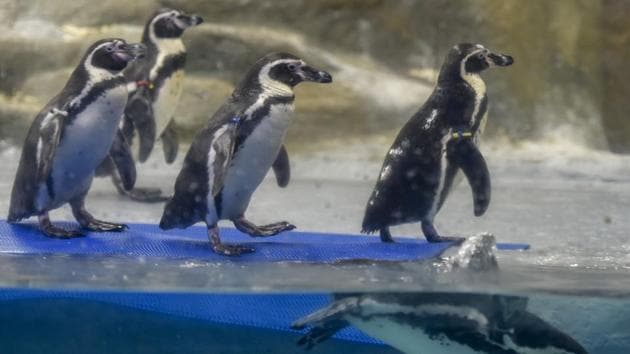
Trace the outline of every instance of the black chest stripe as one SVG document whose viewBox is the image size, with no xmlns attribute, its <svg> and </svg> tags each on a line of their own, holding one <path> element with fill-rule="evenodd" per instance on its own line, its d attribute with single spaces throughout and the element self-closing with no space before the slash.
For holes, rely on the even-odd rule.
<svg viewBox="0 0 630 354">
<path fill-rule="evenodd" d="M 158 68 L 155 79 L 152 81 L 156 88 L 160 88 L 166 79 L 170 78 L 173 73 L 184 68 L 186 60 L 186 53 L 179 53 L 181 54 L 171 55 L 166 57 L 163 62 L 162 66 Z"/>
<path fill-rule="evenodd" d="M 274 96 L 266 99 L 263 105 L 262 105 L 252 113 L 250 117 L 242 122 L 236 140 L 236 144 L 235 151 L 238 151 L 242 146 L 245 141 L 262 121 L 264 119 L 268 116 L 272 105 L 279 104 L 291 104 L 294 100 L 294 96 Z"/>
<path fill-rule="evenodd" d="M 122 85 L 126 85 L 126 81 L 123 76 L 119 76 L 114 78 L 99 82 L 92 86 L 85 96 L 76 104 L 66 109 L 68 113 L 69 123 L 70 123 L 75 119 L 77 115 L 84 111 L 86 107 L 94 102 L 101 96 L 109 90 Z M 60 109 L 64 109 L 61 106 Z"/>
</svg>

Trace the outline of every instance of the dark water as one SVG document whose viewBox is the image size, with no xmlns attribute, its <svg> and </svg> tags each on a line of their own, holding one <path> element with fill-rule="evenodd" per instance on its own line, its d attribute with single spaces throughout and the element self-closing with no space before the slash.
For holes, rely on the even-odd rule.
<svg viewBox="0 0 630 354">
<path fill-rule="evenodd" d="M 444 302 L 481 313 L 487 320 L 489 329 L 496 328 L 506 331 L 535 315 L 544 325 L 542 331 L 522 333 L 521 337 L 531 341 L 543 333 L 552 333 L 570 338 L 591 353 L 624 353 L 630 350 L 630 292 L 625 272 L 513 265 L 502 253 L 500 270 L 475 271 L 453 267 L 446 262 L 381 263 L 364 261 L 335 264 L 275 263 L 266 264 L 214 263 L 199 260 L 117 257 L 42 255 L 3 255 L 0 259 L 2 278 L 0 297 L 0 341 L 3 345 L 3 353 L 102 353 L 115 351 L 125 353 L 304 353 L 296 343 L 304 333 L 290 330 L 291 323 L 332 303 L 333 296 L 392 297 L 417 308 L 439 309 Z M 341 332 L 342 337 L 324 342 L 312 348 L 314 353 L 392 353 L 397 351 L 373 340 L 374 333 L 360 333 L 355 329 Z M 480 329 L 418 314 L 415 322 L 419 327 L 439 322 L 444 333 L 477 333 Z M 384 308 L 395 316 L 401 309 Z M 418 348 L 427 344 L 418 340 Z"/>
<path fill-rule="evenodd" d="M 177 315 L 99 300 L 83 299 L 76 295 L 47 297 L 47 291 L 39 292 L 34 298 L 6 299 L 7 289 L 0 298 L 0 341 L 4 353 L 253 353 L 300 353 L 306 351 L 296 344 L 303 333 L 290 330 L 290 323 L 313 309 L 313 304 L 306 302 L 300 315 L 292 319 L 285 314 L 277 315 L 286 320 L 286 327 L 273 329 L 239 324 L 223 323 L 197 319 L 199 307 L 188 313 L 184 309 Z M 526 297 L 503 296 L 494 294 L 488 296 L 496 300 L 517 299 L 517 307 L 542 320 L 546 327 L 540 332 L 525 332 L 523 339 L 534 343 L 537 337 L 552 334 L 571 339 L 591 353 L 626 353 L 630 348 L 630 305 L 630 299 L 562 296 L 556 295 L 534 295 Z M 395 349 L 381 343 L 365 343 L 367 336 L 352 340 L 332 338 L 315 346 L 311 353 L 398 353 Z M 259 293 L 233 294 L 250 300 L 242 305 L 255 308 L 256 302 L 272 296 L 281 300 L 288 307 L 295 308 L 294 299 L 304 297 L 304 293 L 263 294 Z M 438 302 L 440 298 L 458 296 L 465 302 L 467 298 L 473 299 L 472 305 L 478 304 L 478 294 L 456 293 L 412 293 L 403 294 L 408 298 L 416 296 L 424 301 L 432 296 Z M 507 319 L 505 326 L 519 326 L 518 308 L 496 307 L 497 315 Z M 160 299 L 178 295 L 154 293 L 127 293 L 123 295 L 142 297 L 147 304 L 159 303 Z M 451 324 L 452 328 L 444 321 L 441 330 L 451 333 L 468 329 L 459 322 Z M 257 318 L 259 311 L 253 310 L 250 318 L 241 318 L 241 323 L 250 320 L 262 322 L 274 320 Z M 216 298 L 217 294 L 195 294 L 197 301 Z M 430 319 L 418 316 L 416 325 L 431 325 Z M 310 294 L 306 297 L 321 297 L 326 294 Z M 8 293 L 23 291 L 12 289 Z M 375 297 L 383 293 L 372 293 Z M 280 312 L 284 309 L 278 306 Z"/>
</svg>

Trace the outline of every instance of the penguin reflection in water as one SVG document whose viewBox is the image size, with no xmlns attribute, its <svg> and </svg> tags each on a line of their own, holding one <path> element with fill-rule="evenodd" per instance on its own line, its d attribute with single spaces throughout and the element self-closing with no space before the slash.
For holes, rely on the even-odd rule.
<svg viewBox="0 0 630 354">
<path fill-rule="evenodd" d="M 69 238 L 83 236 L 78 230 L 67 230 L 53 226 L 49 219 L 48 212 L 68 202 L 76 219 L 83 228 L 93 231 L 123 231 L 126 225 L 97 220 L 85 210 L 84 202 L 96 169 L 104 160 L 118 169 L 124 189 L 132 189 L 136 178 L 134 163 L 128 146 L 118 127 L 128 96 L 126 82 L 122 74 L 129 62 L 143 54 L 145 47 L 141 44 L 127 44 L 123 39 L 105 39 L 95 43 L 89 48 L 62 91 L 50 101 L 36 117 L 26 137 L 12 192 L 8 221 L 12 223 L 34 215 L 38 215 L 40 228 L 46 236 L 60 238 Z"/>
<path fill-rule="evenodd" d="M 404 353 L 456 354 L 465 353 L 517 354 L 521 353 L 576 354 L 587 354 L 586 350 L 574 339 L 527 310 L 527 298 L 514 296 L 456 293 L 387 293 L 336 295 L 334 303 L 293 323 L 294 330 L 313 326 L 297 343 L 308 349 L 329 338 L 346 326 L 353 325 L 367 334 L 381 340 Z"/>
<path fill-rule="evenodd" d="M 290 175 L 288 155 L 283 145 L 285 135 L 293 115 L 294 87 L 302 81 L 325 83 L 333 82 L 331 75 L 307 65 L 304 61 L 290 54 L 272 53 L 257 61 L 224 104 L 217 111 L 206 126 L 195 138 L 185 158 L 184 165 L 176 180 L 174 197 L 167 202 L 160 224 L 161 229 L 185 228 L 201 221 L 206 223 L 210 242 L 215 253 L 232 256 L 254 251 L 250 248 L 240 245 L 221 244 L 218 225 L 218 220 L 231 220 L 237 229 L 254 237 L 268 237 L 296 227 L 286 221 L 258 227 L 246 219 L 244 215 L 253 193 L 272 166 L 279 186 L 283 187 L 288 184 Z"/>
<path fill-rule="evenodd" d="M 187 28 L 203 23 L 202 17 L 191 15 L 178 10 L 162 9 L 154 14 L 145 25 L 142 42 L 147 48 L 146 55 L 140 60 L 135 61 L 124 73 L 128 81 L 129 97 L 122 124 L 122 129 L 127 141 L 131 143 L 137 131 L 139 150 L 138 158 L 140 162 L 146 162 L 157 139 L 161 139 L 166 162 L 170 164 L 175 160 L 178 150 L 178 141 L 173 118 L 183 89 L 184 67 L 186 60 L 186 49 L 181 37 Z M 120 193 L 138 201 L 157 202 L 166 200 L 159 189 L 149 188 L 135 188 L 131 190 L 125 189 L 114 166 L 106 160 L 97 171 L 98 176 L 110 175 L 114 184 Z"/>
<path fill-rule="evenodd" d="M 485 83 L 480 76 L 481 72 L 494 66 L 510 66 L 513 62 L 512 57 L 491 52 L 481 45 L 464 43 L 455 46 L 449 52 L 439 74 L 437 86 L 427 101 L 402 129 L 388 152 L 374 190 L 368 202 L 362 226 L 363 232 L 371 233 L 379 230 L 382 242 L 394 242 L 388 227 L 400 224 L 421 221 L 423 234 L 429 242 L 461 241 L 461 238 L 440 236 L 433 224 L 434 218 L 446 199 L 460 170 L 465 174 L 472 189 L 475 215 L 480 216 L 484 214 L 490 202 L 490 177 L 486 163 L 477 146 L 486 123 L 487 100 Z"/>
</svg>

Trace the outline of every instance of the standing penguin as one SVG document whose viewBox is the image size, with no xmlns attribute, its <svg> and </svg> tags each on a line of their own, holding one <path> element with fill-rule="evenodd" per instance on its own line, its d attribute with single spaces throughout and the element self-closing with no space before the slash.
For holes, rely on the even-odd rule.
<svg viewBox="0 0 630 354">
<path fill-rule="evenodd" d="M 461 168 L 472 187 L 475 216 L 482 216 L 490 203 L 490 177 L 486 163 L 477 146 L 486 123 L 487 101 L 485 84 L 479 74 L 490 67 L 511 65 L 514 61 L 510 56 L 492 53 L 481 45 L 464 43 L 453 47 L 449 52 L 439 74 L 437 86 L 427 101 L 402 129 L 395 140 L 386 157 L 376 185 L 367 205 L 362 226 L 363 232 L 369 233 L 379 230 L 382 242 L 393 242 L 389 229 L 393 225 L 421 221 L 423 234 L 429 242 L 461 241 L 461 238 L 440 236 L 433 225 L 434 218 L 450 192 L 454 179 Z"/>
<path fill-rule="evenodd" d="M 61 229 L 52 225 L 47 212 L 69 202 L 76 219 L 83 228 L 93 231 L 123 231 L 127 226 L 98 220 L 85 210 L 84 201 L 91 184 L 95 170 L 104 160 L 116 167 L 124 189 L 132 189 L 135 182 L 135 167 L 129 148 L 118 128 L 119 123 L 128 98 L 127 85 L 122 73 L 130 61 L 144 53 L 144 46 L 140 44 L 127 44 L 123 39 L 104 39 L 95 43 L 89 48 L 62 91 L 49 102 L 34 120 L 25 141 L 12 192 L 8 221 L 15 222 L 34 215 L 38 215 L 40 228 L 45 235 L 58 238 L 69 238 L 82 236 L 81 232 Z"/>
<path fill-rule="evenodd" d="M 170 164 L 175 160 L 178 149 L 178 142 L 173 119 L 183 89 L 184 69 L 186 58 L 186 49 L 181 38 L 187 28 L 201 24 L 203 20 L 200 16 L 186 14 L 182 11 L 170 9 L 162 9 L 154 14 L 145 25 L 142 42 L 147 48 L 147 53 L 142 60 L 135 61 L 124 73 L 129 83 L 130 95 L 122 125 L 122 129 L 128 141 L 132 140 L 135 131 L 137 131 L 139 140 L 139 161 L 144 162 L 148 159 L 157 138 L 161 138 L 166 162 Z M 111 175 L 114 183 L 120 193 L 125 194 L 135 200 L 152 202 L 165 200 L 159 189 L 145 188 L 138 188 L 128 191 L 124 189 L 111 164 L 106 164 L 99 169 L 99 175 Z"/>
<path fill-rule="evenodd" d="M 160 224 L 161 229 L 185 228 L 201 221 L 205 222 L 208 228 L 208 235 L 214 252 L 225 255 L 238 255 L 254 250 L 240 245 L 227 245 L 221 243 L 217 224 L 219 220 L 231 220 L 237 229 L 254 237 L 272 236 L 296 227 L 285 221 L 258 227 L 246 219 L 244 215 L 252 195 L 272 166 L 278 183 L 282 188 L 288 184 L 290 175 L 288 155 L 283 145 L 285 135 L 293 115 L 294 87 L 302 81 L 325 83 L 333 82 L 330 74 L 313 68 L 292 54 L 272 53 L 257 61 L 224 104 L 219 108 L 205 128 L 198 133 L 191 145 L 175 184 L 175 194 L 166 204 Z"/>
<path fill-rule="evenodd" d="M 462 353 L 515 354 L 521 353 L 582 354 L 588 353 L 576 340 L 527 310 L 527 298 L 515 296 L 461 293 L 385 293 L 336 295 L 333 303 L 293 323 L 292 328 L 302 329 L 308 326 L 313 327 L 297 342 L 308 350 L 349 325 L 353 325 L 367 334 L 381 340 L 404 353 L 456 354 Z"/>
</svg>

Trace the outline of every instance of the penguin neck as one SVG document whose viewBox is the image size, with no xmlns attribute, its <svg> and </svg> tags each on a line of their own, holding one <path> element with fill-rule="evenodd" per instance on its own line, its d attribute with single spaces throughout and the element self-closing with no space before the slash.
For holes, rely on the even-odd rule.
<svg viewBox="0 0 630 354">
<path fill-rule="evenodd" d="M 294 95 L 293 88 L 290 86 L 278 81 L 274 80 L 266 80 L 260 82 L 262 90 L 261 95 L 268 97 L 293 97 Z"/>
<path fill-rule="evenodd" d="M 149 80 L 156 80 L 160 68 L 165 64 L 167 57 L 171 57 L 186 54 L 186 49 L 180 37 L 172 38 L 159 38 L 152 34 L 150 35 L 150 44 L 147 46 L 152 49 L 155 61 L 149 73 Z"/>
<path fill-rule="evenodd" d="M 185 53 L 186 49 L 183 42 L 181 38 L 162 38 L 152 37 L 150 43 L 150 44 L 156 51 L 158 55 L 175 55 Z"/>
<path fill-rule="evenodd" d="M 108 81 L 113 81 L 124 78 L 122 72 L 114 72 L 101 68 L 96 67 L 91 64 L 91 54 L 79 65 L 75 69 L 72 73 L 61 94 L 65 98 L 73 98 L 70 104 L 72 106 L 77 105 L 84 97 L 88 95 L 94 86 L 100 83 Z M 61 107 L 57 107 L 60 109 L 65 109 Z"/>
<path fill-rule="evenodd" d="M 157 52 L 156 54 L 175 55 L 180 53 L 184 53 L 186 50 L 181 37 L 159 37 L 155 32 L 149 24 L 146 28 L 143 34 L 142 43 L 146 45 Z"/>
</svg>

